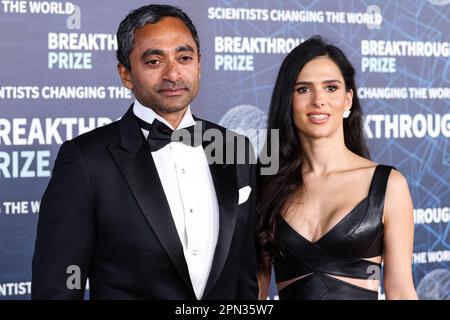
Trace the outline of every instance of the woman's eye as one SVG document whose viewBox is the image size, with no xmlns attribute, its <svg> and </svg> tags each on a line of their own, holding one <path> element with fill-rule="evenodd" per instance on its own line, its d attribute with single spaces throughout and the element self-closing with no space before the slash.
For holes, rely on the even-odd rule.
<svg viewBox="0 0 450 320">
<path fill-rule="evenodd" d="M 327 89 L 327 91 L 334 92 L 338 89 L 337 88 L 336 86 L 328 86 Z"/>
<path fill-rule="evenodd" d="M 302 93 L 307 93 L 308 91 L 308 87 L 299 87 L 297 90 L 297 92 Z"/>
</svg>

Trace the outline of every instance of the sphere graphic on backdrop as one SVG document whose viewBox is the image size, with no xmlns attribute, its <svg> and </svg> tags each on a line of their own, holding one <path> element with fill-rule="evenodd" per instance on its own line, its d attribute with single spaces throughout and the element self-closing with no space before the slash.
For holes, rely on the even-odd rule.
<svg viewBox="0 0 450 320">
<path fill-rule="evenodd" d="M 424 276 L 417 287 L 417 292 L 419 299 L 424 300 L 450 300 L 450 271 L 445 269 L 435 269 Z"/>
<path fill-rule="evenodd" d="M 266 135 L 267 114 L 257 107 L 250 105 L 239 105 L 232 108 L 220 119 L 219 123 L 220 125 L 238 133 L 247 136 L 251 141 L 256 152 L 259 154 L 264 144 Z"/>
</svg>

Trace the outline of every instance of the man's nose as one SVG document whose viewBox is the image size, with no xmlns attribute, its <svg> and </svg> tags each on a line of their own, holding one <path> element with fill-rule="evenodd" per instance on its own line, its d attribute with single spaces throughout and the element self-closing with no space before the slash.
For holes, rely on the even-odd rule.
<svg viewBox="0 0 450 320">
<path fill-rule="evenodd" d="M 165 80 L 172 81 L 170 82 L 175 82 L 181 79 L 181 75 L 179 71 L 179 67 L 176 62 L 177 61 L 169 61 L 164 71 L 163 78 Z"/>
</svg>

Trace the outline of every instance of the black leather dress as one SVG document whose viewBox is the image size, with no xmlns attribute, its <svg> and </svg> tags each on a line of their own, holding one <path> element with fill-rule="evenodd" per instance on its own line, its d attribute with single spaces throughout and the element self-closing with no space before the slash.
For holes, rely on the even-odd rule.
<svg viewBox="0 0 450 320">
<path fill-rule="evenodd" d="M 374 171 L 368 195 L 328 232 L 315 242 L 311 242 L 300 235 L 282 218 L 279 219 L 276 237 L 281 246 L 282 256 L 274 259 L 274 269 L 277 282 L 282 282 L 304 276 L 304 277 L 291 283 L 279 291 L 279 299 L 333 300 L 348 299 L 362 299 L 375 300 L 379 297 L 377 291 L 369 290 L 335 278 L 329 275 L 341 276 L 362 279 L 372 279 L 380 274 L 381 265 L 364 259 L 382 255 L 384 230 L 382 219 L 387 181 L 392 167 L 379 164 Z"/>
</svg>

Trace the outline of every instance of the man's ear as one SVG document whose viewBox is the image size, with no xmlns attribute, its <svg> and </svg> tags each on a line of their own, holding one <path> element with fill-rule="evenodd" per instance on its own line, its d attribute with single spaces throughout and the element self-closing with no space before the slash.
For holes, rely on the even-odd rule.
<svg viewBox="0 0 450 320">
<path fill-rule="evenodd" d="M 130 72 L 123 64 L 119 63 L 117 65 L 117 69 L 121 80 L 124 86 L 129 89 L 132 90 L 133 88 L 133 83 L 131 79 L 131 75 Z"/>
<path fill-rule="evenodd" d="M 199 79 L 201 79 L 201 55 L 199 52 L 198 56 L 199 64 Z"/>
</svg>

